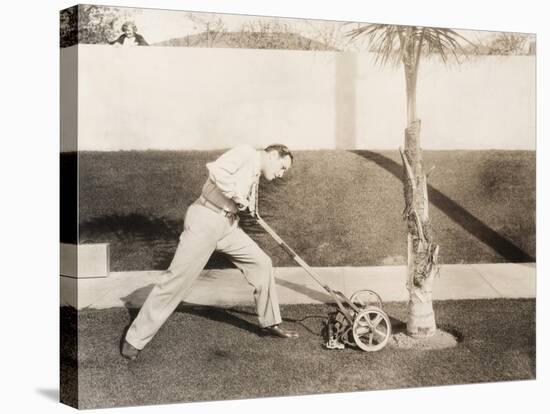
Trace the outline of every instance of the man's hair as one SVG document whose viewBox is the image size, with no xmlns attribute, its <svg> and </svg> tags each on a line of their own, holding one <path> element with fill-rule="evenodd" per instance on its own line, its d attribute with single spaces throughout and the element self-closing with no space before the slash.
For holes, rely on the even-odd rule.
<svg viewBox="0 0 550 414">
<path fill-rule="evenodd" d="M 294 159 L 293 155 L 286 145 L 279 144 L 271 144 L 264 149 L 265 152 L 270 152 L 275 151 L 279 154 L 279 158 L 283 158 L 287 156 L 289 156 L 292 164 L 294 163 Z"/>
</svg>

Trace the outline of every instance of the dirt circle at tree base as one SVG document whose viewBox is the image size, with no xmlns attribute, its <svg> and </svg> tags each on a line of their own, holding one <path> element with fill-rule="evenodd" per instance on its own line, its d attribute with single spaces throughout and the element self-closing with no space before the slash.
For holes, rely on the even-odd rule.
<svg viewBox="0 0 550 414">
<path fill-rule="evenodd" d="M 422 338 L 414 338 L 405 332 L 398 332 L 393 335 L 388 342 L 387 346 L 393 348 L 401 349 L 430 350 L 452 348 L 457 346 L 458 342 L 457 338 L 453 334 L 440 329 L 437 329 L 433 336 Z"/>
</svg>

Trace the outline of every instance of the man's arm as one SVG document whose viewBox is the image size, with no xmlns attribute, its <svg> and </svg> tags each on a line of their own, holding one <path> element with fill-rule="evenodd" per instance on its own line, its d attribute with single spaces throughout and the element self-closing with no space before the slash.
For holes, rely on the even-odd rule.
<svg viewBox="0 0 550 414">
<path fill-rule="evenodd" d="M 249 205 L 245 195 L 238 193 L 236 179 L 235 175 L 245 164 L 252 161 L 256 151 L 254 148 L 247 146 L 242 146 L 233 149 L 225 153 L 212 163 L 207 164 L 207 168 L 209 172 L 209 177 L 226 198 L 233 200 L 238 205 L 239 209 L 244 209 Z"/>
</svg>

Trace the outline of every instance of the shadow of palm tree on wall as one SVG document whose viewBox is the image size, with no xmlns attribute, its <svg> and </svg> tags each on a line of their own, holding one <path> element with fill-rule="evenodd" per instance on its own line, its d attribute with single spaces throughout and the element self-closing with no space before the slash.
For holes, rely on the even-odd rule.
<svg viewBox="0 0 550 414">
<path fill-rule="evenodd" d="M 430 185 L 428 185 L 429 201 L 443 212 L 453 221 L 459 225 L 479 240 L 493 249 L 509 262 L 534 262 L 535 258 L 495 231 L 487 225 L 450 198 Z M 403 174 L 403 170 L 402 165 L 378 153 L 362 150 L 353 150 L 351 152 L 375 163 L 389 172 L 401 181 Z"/>
</svg>

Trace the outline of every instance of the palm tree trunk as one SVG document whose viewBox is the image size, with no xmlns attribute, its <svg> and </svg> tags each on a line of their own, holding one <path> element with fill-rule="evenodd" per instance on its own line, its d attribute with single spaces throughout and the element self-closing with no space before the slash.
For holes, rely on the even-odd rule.
<svg viewBox="0 0 550 414">
<path fill-rule="evenodd" d="M 407 332 L 413 337 L 426 337 L 431 336 L 435 333 L 436 327 L 432 301 L 432 288 L 434 276 L 437 272 L 437 266 L 438 246 L 433 242 L 431 226 L 428 213 L 428 205 L 427 182 L 422 163 L 422 153 L 420 145 L 420 120 L 416 118 L 416 80 L 417 66 L 405 65 L 405 70 L 407 86 L 407 113 L 408 123 L 405 132 L 405 150 L 401 152 L 404 165 L 404 185 L 405 209 L 403 215 L 407 224 L 408 238 L 408 270 L 407 286 L 409 293 Z"/>
</svg>

